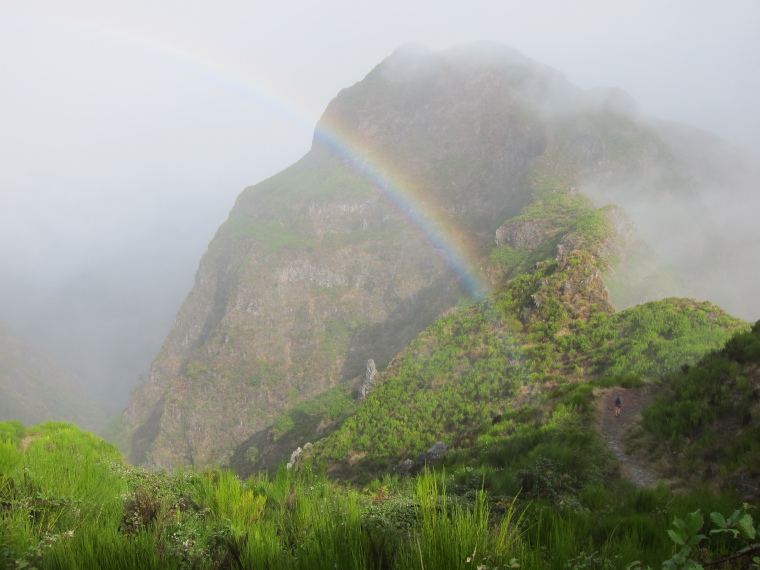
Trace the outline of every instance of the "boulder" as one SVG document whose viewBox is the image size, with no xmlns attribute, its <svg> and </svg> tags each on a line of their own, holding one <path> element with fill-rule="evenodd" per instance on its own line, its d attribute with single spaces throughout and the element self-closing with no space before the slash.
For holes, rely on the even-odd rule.
<svg viewBox="0 0 760 570">
<path fill-rule="evenodd" d="M 414 462 L 410 459 L 406 459 L 394 467 L 393 472 L 397 474 L 402 477 L 411 475 L 414 467 Z"/>
<path fill-rule="evenodd" d="M 425 467 L 431 465 L 439 460 L 446 454 L 448 447 L 444 442 L 437 442 L 425 452 L 420 454 L 413 460 L 407 459 L 398 464 L 392 471 L 401 476 L 413 475 L 417 473 Z"/>
</svg>

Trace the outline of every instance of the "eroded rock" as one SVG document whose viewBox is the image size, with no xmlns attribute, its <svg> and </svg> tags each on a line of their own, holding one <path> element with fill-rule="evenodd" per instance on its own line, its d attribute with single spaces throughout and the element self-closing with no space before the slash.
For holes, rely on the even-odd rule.
<svg viewBox="0 0 760 570">
<path fill-rule="evenodd" d="M 377 370 L 373 359 L 368 359 L 366 364 L 365 373 L 362 383 L 359 389 L 359 396 L 358 394 L 359 401 L 364 401 L 374 387 L 377 376 Z"/>
</svg>

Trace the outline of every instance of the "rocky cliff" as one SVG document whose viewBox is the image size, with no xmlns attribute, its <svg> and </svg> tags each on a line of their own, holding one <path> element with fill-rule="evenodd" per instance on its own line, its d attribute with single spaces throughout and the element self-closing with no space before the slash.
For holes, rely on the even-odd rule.
<svg viewBox="0 0 760 570">
<path fill-rule="evenodd" d="M 556 72 L 506 47 L 470 46 L 440 54 L 407 45 L 377 66 L 364 80 L 340 93 L 329 105 L 318 126 L 312 148 L 299 162 L 273 177 L 244 190 L 201 261 L 194 288 L 185 301 L 145 383 L 138 387 L 116 428 L 133 461 L 165 466 L 181 463 L 225 463 L 237 445 L 269 425 L 279 413 L 347 379 L 361 375 L 370 357 L 381 368 L 424 328 L 474 290 L 467 283 L 479 282 L 486 291 L 541 259 L 552 258 L 576 245 L 559 241 L 569 233 L 562 223 L 563 209 L 588 200 L 577 189 L 592 188 L 597 202 L 635 186 L 642 197 L 664 193 L 686 201 L 694 197 L 667 145 L 639 115 L 634 102 L 617 90 L 583 92 Z M 613 208 L 579 220 L 568 215 L 579 235 L 595 229 L 595 216 L 606 215 L 621 235 L 634 233 Z M 635 266 L 641 276 L 642 248 L 638 245 L 611 253 L 618 277 Z M 619 279 L 626 304 L 662 293 L 642 290 Z M 454 246 L 464 252 L 465 269 L 450 254 Z M 659 273 L 659 267 L 645 267 L 643 283 Z M 680 225 L 687 231 L 699 222 L 699 214 Z"/>
</svg>

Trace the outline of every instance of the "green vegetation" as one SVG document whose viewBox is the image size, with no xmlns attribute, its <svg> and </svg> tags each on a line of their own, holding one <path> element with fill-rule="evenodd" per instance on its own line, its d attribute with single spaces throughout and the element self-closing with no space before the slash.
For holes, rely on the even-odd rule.
<svg viewBox="0 0 760 570">
<path fill-rule="evenodd" d="M 109 518 L 118 521 L 122 511 L 121 495 L 127 488 L 115 468 L 121 460 L 121 456 L 115 447 L 70 424 L 51 422 L 26 430 L 16 422 L 6 422 L 0 426 L 0 565 L 9 568 L 22 568 L 36 565 L 53 550 L 72 547 L 86 537 L 97 537 L 103 529 L 103 521 Z"/>
<path fill-rule="evenodd" d="M 561 412 L 557 395 L 582 389 L 577 382 L 637 382 L 669 372 L 720 346 L 743 322 L 725 314 L 712 304 L 680 299 L 671 299 L 645 304 L 617 314 L 604 301 L 597 260 L 578 250 L 562 260 L 542 263 L 533 273 L 518 276 L 494 296 L 437 322 L 420 335 L 384 374 L 383 380 L 356 414 L 347 419 L 340 429 L 318 445 L 314 456 L 344 475 L 363 480 L 387 469 L 404 458 L 422 453 L 438 440 L 454 446 L 482 430 L 497 413 L 541 404 L 536 421 L 552 423 L 554 415 Z M 539 443 L 531 434 L 529 447 L 517 446 L 524 453 Z"/>
<path fill-rule="evenodd" d="M 332 158 L 315 153 L 311 153 L 297 163 L 273 177 L 245 190 L 238 199 L 238 203 L 230 217 L 219 229 L 218 236 L 235 240 L 252 239 L 272 253 L 287 249 L 335 248 L 342 242 L 350 243 L 392 237 L 392 232 L 365 232 L 360 219 L 336 234 L 328 233 L 320 240 L 314 236 L 308 213 L 310 207 L 318 209 L 330 206 L 330 200 L 338 199 L 342 202 L 371 195 L 372 189 L 369 183 L 349 167 Z M 294 201 L 294 193 L 297 193 L 298 199 Z"/>
<path fill-rule="evenodd" d="M 283 458 L 287 458 L 295 449 L 315 440 L 315 438 L 324 438 L 334 431 L 350 416 L 358 409 L 357 393 L 352 383 L 342 383 L 294 406 L 274 420 L 270 427 L 255 434 L 242 443 L 236 450 L 229 462 L 229 467 L 241 476 L 247 476 L 260 471 L 265 471 L 274 476 Z"/>
<path fill-rule="evenodd" d="M 490 251 L 489 258 L 491 265 L 506 277 L 513 277 L 526 272 L 536 263 L 556 257 L 558 245 L 563 242 L 571 243 L 573 249 L 596 246 L 614 238 L 614 232 L 605 215 L 606 208 L 595 210 L 589 200 L 584 196 L 578 193 L 560 178 L 552 177 L 548 179 L 542 177 L 540 169 L 534 169 L 533 201 L 516 217 L 507 222 L 506 227 L 519 234 L 524 233 L 530 228 L 541 236 L 535 245 L 516 248 L 505 245 L 497 245 Z"/>
<path fill-rule="evenodd" d="M 266 220 L 248 221 L 243 217 L 236 217 L 229 220 L 227 230 L 233 238 L 253 238 L 259 243 L 267 247 L 272 251 L 277 251 L 288 248 L 301 247 L 308 245 L 310 241 L 297 235 L 290 226 L 286 226 L 277 220 Z"/>
<path fill-rule="evenodd" d="M 710 516 L 715 528 L 710 530 L 710 535 L 728 535 L 733 538 L 736 544 L 737 552 L 728 555 L 718 560 L 711 560 L 707 565 L 725 564 L 739 561 L 750 564 L 755 568 L 760 567 L 760 556 L 754 556 L 760 552 L 760 526 L 755 527 L 752 515 L 747 512 L 748 505 L 744 505 L 741 509 L 736 510 L 727 520 L 720 512 L 713 512 Z M 673 528 L 668 531 L 670 538 L 676 545 L 682 547 L 671 558 L 663 563 L 663 569 L 668 570 L 682 568 L 687 569 L 700 570 L 704 567 L 693 559 L 698 552 L 696 547 L 709 537 L 703 534 L 699 534 L 705 522 L 699 510 L 688 514 L 685 519 L 673 518 Z"/>
<path fill-rule="evenodd" d="M 760 418 L 757 413 L 760 402 L 760 375 L 757 366 L 760 361 L 760 321 L 751 330 L 738 333 L 721 349 L 708 354 L 695 365 L 664 377 L 661 382 L 661 390 L 653 403 L 644 413 L 644 426 L 656 439 L 652 453 L 661 452 L 661 445 L 680 454 L 682 460 L 673 469 L 681 477 L 698 476 L 717 485 L 736 484 L 747 486 L 760 484 Z"/>
<path fill-rule="evenodd" d="M 351 167 L 342 163 L 339 159 L 327 153 L 310 152 L 297 162 L 272 177 L 244 190 L 238 199 L 237 209 L 262 212 L 283 212 L 292 209 L 295 204 L 302 206 L 312 201 L 336 196 L 345 197 L 367 196 L 371 193 L 371 185 Z M 293 193 L 297 193 L 298 201 L 294 202 Z"/>
<path fill-rule="evenodd" d="M 745 553 L 756 546 L 754 523 L 744 508 L 725 518 L 741 502 L 744 483 L 757 467 L 757 363 L 760 358 L 760 323 L 750 330 L 711 304 L 671 298 L 614 314 L 601 293 L 599 261 L 582 251 L 575 251 L 516 278 L 490 298 L 464 307 L 428 328 L 385 370 L 383 379 L 361 407 L 356 402 L 354 385 L 346 383 L 297 405 L 239 448 L 230 464 L 240 473 L 270 467 L 242 481 L 231 472 L 214 469 L 168 473 L 127 466 L 112 446 L 68 424 L 50 423 L 27 429 L 17 422 L 0 423 L 0 566 L 11 568 L 490 568 L 558 569 L 563 568 L 684 568 Z M 664 374 L 658 398 L 645 415 L 651 445 L 681 450 L 679 472 L 694 470 L 695 458 L 730 479 L 720 487 L 683 486 L 688 492 L 673 493 L 665 487 L 638 489 L 621 477 L 618 464 L 596 429 L 595 390 L 607 387 L 649 384 Z M 388 474 L 395 461 L 420 453 L 440 439 L 452 448 L 435 470 L 404 479 Z M 332 434 L 310 450 L 299 470 L 271 470 L 272 463 L 317 433 Z M 740 430 L 719 456 L 701 457 L 697 450 L 728 424 Z M 321 465 L 358 485 L 338 484 L 313 469 Z M 260 379 L 241 376 L 240 382 L 272 381 L 266 361 L 259 361 Z M 324 325 L 332 335 L 346 335 L 349 325 L 338 319 Z M 209 372 L 193 360 L 186 368 L 188 377 L 200 380 Z M 706 523 L 699 512 L 714 513 Z M 688 372 L 672 372 L 689 363 Z"/>
<path fill-rule="evenodd" d="M 701 561 L 728 558 L 757 546 L 757 530 L 746 506 L 726 517 L 737 497 L 700 492 L 672 495 L 664 488 L 636 490 L 613 475 L 581 485 L 574 494 L 575 502 L 556 503 L 550 492 L 568 485 L 567 478 L 543 466 L 533 472 L 534 482 L 514 496 L 487 492 L 480 481 L 461 483 L 458 476 L 441 470 L 402 480 L 386 476 L 359 489 L 337 485 L 307 469 L 295 473 L 281 468 L 273 478 L 261 475 L 242 481 L 228 471 L 215 470 L 175 472 L 149 471 L 125 465 L 114 447 L 69 424 L 50 423 L 27 429 L 17 422 L 0 423 L 0 564 L 5 568 L 191 568 L 372 569 L 521 568 L 528 569 L 658 567 L 664 560 L 673 567 L 686 567 L 686 556 L 698 555 Z M 552 428 L 560 430 L 565 419 L 554 418 Z M 703 522 L 698 511 L 713 512 L 709 521 Z M 681 556 L 684 544 L 701 546 Z M 567 402 L 578 397 L 566 393 Z"/>
<path fill-rule="evenodd" d="M 633 373 L 643 376 L 658 377 L 686 363 L 691 363 L 708 350 L 720 347 L 734 330 L 746 326 L 742 321 L 724 313 L 716 306 L 708 302 L 697 302 L 692 300 L 671 298 L 641 305 L 599 320 L 599 325 L 589 332 L 587 339 L 577 335 L 578 342 L 573 342 L 577 351 L 589 346 L 590 360 L 595 371 L 613 376 L 620 376 Z"/>
</svg>

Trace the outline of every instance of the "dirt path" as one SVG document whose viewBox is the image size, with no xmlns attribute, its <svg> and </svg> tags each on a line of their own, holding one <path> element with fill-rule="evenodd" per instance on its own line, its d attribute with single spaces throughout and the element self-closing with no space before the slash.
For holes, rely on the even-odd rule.
<svg viewBox="0 0 760 570">
<path fill-rule="evenodd" d="M 620 462 L 623 475 L 639 487 L 655 486 L 657 482 L 657 477 L 639 463 L 625 453 L 622 438 L 627 432 L 641 421 L 641 409 L 652 400 L 652 394 L 649 387 L 629 389 L 619 388 L 604 389 L 596 393 L 596 407 L 599 420 L 599 429 L 608 446 L 615 454 Z M 614 399 L 617 394 L 622 395 L 623 403 L 620 416 L 615 418 L 614 407 Z"/>
<path fill-rule="evenodd" d="M 23 437 L 21 443 L 22 451 L 26 451 L 28 447 L 32 440 L 33 440 L 40 436 L 36 434 L 34 435 L 27 435 Z"/>
</svg>

